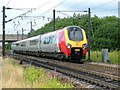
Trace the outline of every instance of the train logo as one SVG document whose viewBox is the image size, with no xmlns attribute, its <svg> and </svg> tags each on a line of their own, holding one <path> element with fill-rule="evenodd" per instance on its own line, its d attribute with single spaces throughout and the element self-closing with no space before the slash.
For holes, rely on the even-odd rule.
<svg viewBox="0 0 120 90">
<path fill-rule="evenodd" d="M 76 46 L 78 46 L 78 42 L 76 42 Z"/>
</svg>

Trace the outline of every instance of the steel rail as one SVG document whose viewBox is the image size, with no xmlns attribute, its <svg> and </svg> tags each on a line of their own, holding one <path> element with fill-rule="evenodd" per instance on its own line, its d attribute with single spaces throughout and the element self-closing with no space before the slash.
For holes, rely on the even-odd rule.
<svg viewBox="0 0 120 90">
<path fill-rule="evenodd" d="M 20 61 L 25 61 L 36 64 L 36 65 L 40 65 L 41 66 L 46 67 L 53 70 L 56 69 L 56 71 L 64 74 L 72 76 L 76 78 L 84 80 L 92 83 L 97 84 L 102 87 L 104 87 L 108 88 L 106 87 L 111 88 L 117 88 L 120 86 L 116 84 L 118 83 L 111 83 L 112 81 L 111 82 L 107 82 L 102 78 L 98 75 L 93 75 L 92 73 L 88 73 L 84 72 L 85 70 L 82 71 L 71 68 L 66 66 L 60 65 L 57 64 L 52 62 L 53 63 L 49 62 L 48 58 L 47 60 L 42 60 L 42 61 L 39 59 L 35 57 L 30 58 L 29 56 L 25 56 L 19 55 L 21 56 L 17 55 L 19 56 L 14 56 L 12 57 L 22 60 Z M 101 73 L 96 73 L 99 74 Z"/>
</svg>

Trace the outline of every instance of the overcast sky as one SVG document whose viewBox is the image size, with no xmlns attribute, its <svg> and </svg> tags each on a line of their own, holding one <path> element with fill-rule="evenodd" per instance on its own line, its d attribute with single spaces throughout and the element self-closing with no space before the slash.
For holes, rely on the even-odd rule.
<svg viewBox="0 0 120 90">
<path fill-rule="evenodd" d="M 96 16 L 102 17 L 107 16 L 111 16 L 116 15 L 114 16 L 118 17 L 118 1 L 120 0 L 0 0 L 0 34 L 2 34 L 2 7 L 4 6 L 9 7 L 14 9 L 7 10 L 9 9 L 6 9 L 6 17 L 7 15 L 6 21 L 7 21 L 16 17 L 30 10 L 32 11 L 24 15 L 24 17 L 19 17 L 20 18 L 15 19 L 10 22 L 6 23 L 6 30 L 5 28 L 6 34 L 16 34 L 18 30 L 19 34 L 21 34 L 22 27 L 25 31 L 24 32 L 26 35 L 30 30 L 30 22 L 32 21 L 34 31 L 35 30 L 36 30 L 42 26 L 43 26 L 51 20 L 53 16 L 53 9 L 55 9 L 57 11 L 63 11 L 61 10 L 70 11 L 83 11 L 88 10 L 89 7 L 91 10 L 91 16 L 98 15 Z M 63 12 L 56 12 L 56 17 L 60 16 L 59 17 L 61 18 L 69 16 L 72 16 L 74 12 L 64 12 L 64 15 Z M 35 16 L 34 18 L 29 17 L 25 17 L 26 16 Z M 81 14 L 85 14 L 87 13 L 79 12 Z M 40 16 L 38 17 L 36 19 L 36 16 Z"/>
</svg>

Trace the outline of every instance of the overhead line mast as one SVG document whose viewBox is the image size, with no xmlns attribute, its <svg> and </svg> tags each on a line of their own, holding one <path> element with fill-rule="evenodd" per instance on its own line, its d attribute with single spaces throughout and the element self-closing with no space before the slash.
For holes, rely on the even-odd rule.
<svg viewBox="0 0 120 90">
<path fill-rule="evenodd" d="M 2 40 L 3 38 L 2 43 L 2 55 L 3 59 L 4 59 L 6 55 L 5 54 L 5 23 L 9 22 L 17 18 L 23 16 L 21 15 L 25 15 L 31 11 L 32 11 L 32 9 L 28 11 L 27 12 L 20 15 L 12 19 L 10 19 L 7 21 L 5 21 L 6 16 L 5 13 L 5 9 L 13 9 L 8 7 L 3 6 L 3 31 Z"/>
<path fill-rule="evenodd" d="M 53 11 L 53 30 L 54 32 L 56 28 L 55 27 L 55 8 Z"/>
<path fill-rule="evenodd" d="M 4 60 L 5 56 L 5 6 L 3 6 L 3 34 L 2 39 L 3 37 L 2 44 L 2 56 Z"/>
<path fill-rule="evenodd" d="M 88 8 L 88 60 L 91 61 L 90 56 L 90 29 L 91 31 L 90 22 L 90 15 L 91 11 L 90 13 L 90 8 Z"/>
</svg>

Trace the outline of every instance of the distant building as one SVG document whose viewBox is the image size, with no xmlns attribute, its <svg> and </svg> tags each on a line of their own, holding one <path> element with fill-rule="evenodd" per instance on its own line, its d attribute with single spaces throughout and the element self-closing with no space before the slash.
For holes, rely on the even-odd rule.
<svg viewBox="0 0 120 90">
<path fill-rule="evenodd" d="M 14 42 L 20 40 L 25 39 L 29 36 L 27 34 L 21 35 L 20 33 L 19 35 L 15 34 L 6 34 L 5 37 L 5 44 L 7 44 L 9 42 Z M 2 42 L 3 38 L 2 39 L 2 34 L 0 34 L 0 46 L 2 46 Z"/>
</svg>

